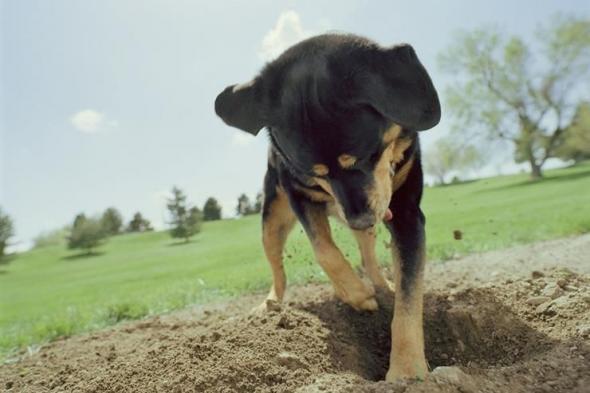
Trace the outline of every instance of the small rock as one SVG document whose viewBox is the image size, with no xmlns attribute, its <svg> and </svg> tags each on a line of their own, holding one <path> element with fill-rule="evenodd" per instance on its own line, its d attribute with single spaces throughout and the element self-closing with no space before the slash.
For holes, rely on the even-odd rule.
<svg viewBox="0 0 590 393">
<path fill-rule="evenodd" d="M 299 357 L 291 353 L 287 352 L 282 352 L 277 355 L 276 359 L 278 364 L 292 370 L 306 368 L 305 365 Z"/>
<path fill-rule="evenodd" d="M 5 383 L 5 388 L 8 390 L 12 389 L 14 383 L 11 381 L 9 381 Z"/>
<path fill-rule="evenodd" d="M 545 276 L 545 274 L 543 272 L 539 271 L 532 271 L 531 276 L 533 279 L 537 279 Z"/>
<path fill-rule="evenodd" d="M 431 376 L 440 381 L 448 383 L 453 385 L 462 387 L 462 390 L 471 390 L 471 387 L 473 384 L 472 378 L 468 374 L 464 373 L 461 369 L 457 367 L 445 366 L 440 366 L 432 371 Z"/>
<path fill-rule="evenodd" d="M 562 278 L 561 278 L 557 280 L 556 283 L 559 287 L 564 288 L 566 287 L 567 283 L 568 283 L 566 279 Z"/>
<path fill-rule="evenodd" d="M 282 308 L 280 303 L 277 301 L 270 299 L 268 299 L 264 302 L 266 303 L 266 307 L 268 311 L 276 312 L 280 312 Z"/>
<path fill-rule="evenodd" d="M 541 304 L 535 309 L 535 313 L 538 314 L 549 314 L 550 308 L 552 306 L 552 302 L 550 301 Z"/>
<path fill-rule="evenodd" d="M 583 337 L 587 337 L 590 336 L 590 324 L 586 324 L 588 325 L 582 325 L 577 327 L 578 334 Z"/>
<path fill-rule="evenodd" d="M 531 297 L 527 299 L 526 303 L 530 305 L 537 306 L 547 302 L 550 302 L 552 299 L 550 297 L 546 296 L 534 296 L 536 297 Z"/>
<path fill-rule="evenodd" d="M 543 296 L 547 296 L 551 298 L 551 299 L 555 299 L 561 296 L 564 292 L 557 284 L 549 284 L 543 289 L 542 294 Z"/>
<path fill-rule="evenodd" d="M 287 315 L 283 314 L 282 314 L 279 319 L 276 325 L 278 328 L 287 329 L 293 329 L 295 326 L 295 324 L 291 321 Z"/>
<path fill-rule="evenodd" d="M 568 291 L 574 292 L 578 291 L 578 287 L 571 285 L 567 285 L 563 288 Z"/>
</svg>

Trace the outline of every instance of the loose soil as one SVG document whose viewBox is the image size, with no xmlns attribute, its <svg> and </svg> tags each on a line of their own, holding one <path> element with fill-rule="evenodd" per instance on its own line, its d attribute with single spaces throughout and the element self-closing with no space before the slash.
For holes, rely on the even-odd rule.
<svg viewBox="0 0 590 393">
<path fill-rule="evenodd" d="M 372 392 L 590 392 L 590 234 L 579 237 L 546 242 L 439 263 L 430 263 L 427 269 L 427 293 L 425 297 L 426 354 L 432 371 L 426 381 L 383 382 L 388 367 L 390 344 L 391 299 L 380 299 L 380 311 L 372 313 L 358 313 L 335 299 L 328 284 L 289 288 L 287 303 L 263 316 L 249 314 L 249 309 L 261 301 L 263 295 L 249 296 L 223 304 L 214 304 L 125 324 L 106 330 L 55 342 L 0 368 L 0 390 L 11 392 Z"/>
</svg>

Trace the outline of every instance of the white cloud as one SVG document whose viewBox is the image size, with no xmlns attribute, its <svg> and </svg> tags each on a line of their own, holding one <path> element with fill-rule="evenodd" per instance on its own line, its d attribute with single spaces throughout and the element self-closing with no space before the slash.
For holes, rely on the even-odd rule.
<svg viewBox="0 0 590 393">
<path fill-rule="evenodd" d="M 245 146 L 250 144 L 255 140 L 254 136 L 246 133 L 242 131 L 235 131 L 232 136 L 231 143 L 235 146 Z"/>
<path fill-rule="evenodd" d="M 308 31 L 303 28 L 299 14 L 293 10 L 289 10 L 281 13 L 275 25 L 263 38 L 259 52 L 259 57 L 265 61 L 269 61 L 277 57 L 286 49 L 298 42 L 313 35 L 313 31 Z"/>
<path fill-rule="evenodd" d="M 105 114 L 92 109 L 85 109 L 76 113 L 69 118 L 70 122 L 79 132 L 90 134 L 96 133 L 106 128 L 116 128 L 119 124 L 117 120 L 109 119 L 106 118 Z"/>
</svg>

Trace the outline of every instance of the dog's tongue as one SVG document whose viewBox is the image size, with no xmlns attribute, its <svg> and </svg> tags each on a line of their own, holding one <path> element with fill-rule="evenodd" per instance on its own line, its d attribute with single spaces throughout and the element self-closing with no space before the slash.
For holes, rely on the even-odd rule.
<svg viewBox="0 0 590 393">
<path fill-rule="evenodd" d="M 393 214 L 389 208 L 388 208 L 385 213 L 383 219 L 383 220 L 387 221 L 391 221 L 393 218 Z"/>
</svg>

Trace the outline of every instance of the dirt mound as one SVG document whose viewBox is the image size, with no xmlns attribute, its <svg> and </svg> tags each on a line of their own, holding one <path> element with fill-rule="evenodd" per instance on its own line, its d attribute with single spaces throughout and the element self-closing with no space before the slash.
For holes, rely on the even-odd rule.
<svg viewBox="0 0 590 393">
<path fill-rule="evenodd" d="M 433 371 L 426 381 L 390 384 L 382 381 L 388 368 L 390 344 L 391 299 L 380 299 L 380 311 L 373 313 L 358 313 L 333 298 L 330 287 L 315 285 L 290 289 L 291 300 L 281 308 L 262 316 L 249 315 L 248 310 L 262 298 L 254 296 L 204 309 L 195 309 L 118 326 L 112 329 L 53 343 L 15 363 L 0 367 L 0 388 L 12 392 L 374 392 L 587 392 L 590 385 L 590 276 L 562 269 L 535 270 L 533 265 L 526 276 L 479 285 L 466 279 L 438 283 L 425 297 L 425 325 L 427 358 Z M 459 264 L 446 266 L 450 272 Z"/>
</svg>

